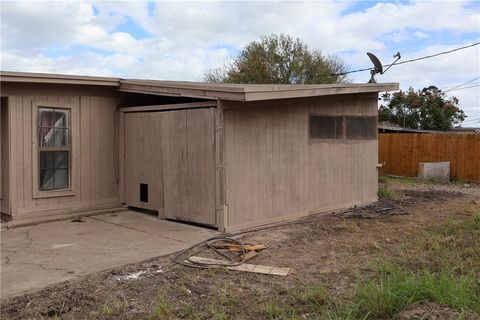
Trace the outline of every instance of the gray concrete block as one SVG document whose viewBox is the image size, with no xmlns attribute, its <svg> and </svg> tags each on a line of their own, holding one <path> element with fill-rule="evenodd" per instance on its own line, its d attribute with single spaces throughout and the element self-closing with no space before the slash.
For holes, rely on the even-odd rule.
<svg viewBox="0 0 480 320">
<path fill-rule="evenodd" d="M 433 179 L 446 182 L 450 180 L 450 162 L 448 161 L 446 162 L 420 162 L 418 169 L 418 178 L 423 179 Z"/>
</svg>

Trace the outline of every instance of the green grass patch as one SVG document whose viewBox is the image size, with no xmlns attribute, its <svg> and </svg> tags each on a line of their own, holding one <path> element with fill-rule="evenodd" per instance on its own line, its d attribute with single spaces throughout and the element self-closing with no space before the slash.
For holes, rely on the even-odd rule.
<svg viewBox="0 0 480 320">
<path fill-rule="evenodd" d="M 160 295 L 155 306 L 154 307 L 148 319 L 151 320 L 162 320 L 171 319 L 173 316 L 173 314 L 168 303 L 167 299 L 162 295 Z"/>
<path fill-rule="evenodd" d="M 438 272 L 432 272 L 426 269 L 419 271 L 413 271 L 393 265 L 387 265 L 382 267 L 379 277 L 375 279 L 363 281 L 359 283 L 355 299 L 359 309 L 357 315 L 366 316 L 375 319 L 389 318 L 401 311 L 409 304 L 424 301 L 432 301 L 452 308 L 457 310 L 468 309 L 480 312 L 480 286 L 473 275 L 464 275 L 455 273 L 453 270 L 448 269 Z"/>
<path fill-rule="evenodd" d="M 480 314 L 480 284 L 478 280 L 480 273 L 480 216 L 478 214 L 470 219 L 457 221 L 448 219 L 429 229 L 398 250 L 395 255 L 385 257 L 379 266 L 377 276 L 371 279 L 362 279 L 358 282 L 356 293 L 350 308 L 357 307 L 355 318 L 388 318 L 401 311 L 408 305 L 415 302 L 430 301 L 445 305 L 456 310 L 471 309 Z"/>
<path fill-rule="evenodd" d="M 392 176 L 379 176 L 378 178 L 378 182 L 388 184 L 392 183 L 405 184 L 443 184 L 445 183 L 434 179 L 429 179 L 425 180 L 414 177 Z"/>
<path fill-rule="evenodd" d="M 393 196 L 393 195 L 392 191 L 388 190 L 386 186 L 379 186 L 378 189 L 378 197 L 381 198 L 392 198 Z"/>
<path fill-rule="evenodd" d="M 410 304 L 428 301 L 447 306 L 460 312 L 470 309 L 480 314 L 480 245 L 480 213 L 470 219 L 461 221 L 448 219 L 429 229 L 393 253 L 387 252 L 388 256 L 381 258 L 381 262 L 376 263 L 377 274 L 372 277 L 359 277 L 353 296 L 347 297 L 332 297 L 326 288 L 320 285 L 316 285 L 285 290 L 278 290 L 263 305 L 259 313 L 260 317 L 268 319 L 383 319 L 390 318 L 402 311 Z"/>
</svg>

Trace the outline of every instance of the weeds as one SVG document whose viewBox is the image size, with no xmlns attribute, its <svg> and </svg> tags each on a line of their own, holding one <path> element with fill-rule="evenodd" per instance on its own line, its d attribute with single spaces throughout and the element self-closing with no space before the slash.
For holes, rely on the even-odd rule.
<svg viewBox="0 0 480 320">
<path fill-rule="evenodd" d="M 392 176 L 379 176 L 378 178 L 378 182 L 381 183 L 387 184 L 391 183 L 408 184 L 440 184 L 444 183 L 444 182 L 434 179 L 427 179 L 425 180 L 414 177 Z"/>
<path fill-rule="evenodd" d="M 301 298 L 303 303 L 307 305 L 312 309 L 319 309 L 321 308 L 329 302 L 329 297 L 326 288 L 322 286 L 316 285 L 318 286 L 314 286 L 307 288 Z"/>
<path fill-rule="evenodd" d="M 480 314 L 480 284 L 477 279 L 480 272 L 480 247 L 473 245 L 480 242 L 480 215 L 476 215 L 471 219 L 464 221 L 456 221 L 449 219 L 425 232 L 416 239 L 402 248 L 397 256 L 391 257 L 387 263 L 383 263 L 379 268 L 379 274 L 377 278 L 359 281 L 355 298 L 360 314 L 375 318 L 389 317 L 402 310 L 409 304 L 429 300 L 458 310 L 471 309 Z"/>
<path fill-rule="evenodd" d="M 379 279 L 376 279 L 360 282 L 357 291 L 356 298 L 359 308 L 359 314 L 368 315 L 374 318 L 388 318 L 403 310 L 408 304 L 425 301 L 432 301 L 459 310 L 470 309 L 480 313 L 480 297 L 478 290 L 480 289 L 475 277 L 466 275 L 458 275 L 453 271 L 449 269 L 436 273 L 428 270 L 414 271 L 392 265 L 386 265 L 381 269 Z"/>
<path fill-rule="evenodd" d="M 393 193 L 389 190 L 388 190 L 386 186 L 379 186 L 378 189 L 378 197 L 383 198 L 391 198 L 393 197 Z"/>
<path fill-rule="evenodd" d="M 460 319 L 464 310 L 472 310 L 480 314 L 480 283 L 477 278 L 480 273 L 480 249 L 475 244 L 480 242 L 480 213 L 466 221 L 456 221 L 449 219 L 429 230 L 414 241 L 401 248 L 399 254 L 383 260 L 377 267 L 378 273 L 372 278 L 359 278 L 353 297 L 333 298 L 325 287 L 318 285 L 287 291 L 282 289 L 264 304 L 261 311 L 262 316 L 271 319 L 381 319 L 390 318 L 402 311 L 410 304 L 429 301 L 444 305 L 461 312 Z"/>
<path fill-rule="evenodd" d="M 214 320 L 227 320 L 231 318 L 223 311 L 219 310 L 217 305 L 212 301 L 209 305 L 208 307 L 209 319 Z"/>
<path fill-rule="evenodd" d="M 157 303 L 154 308 L 149 318 L 147 319 L 152 320 L 164 320 L 171 319 L 173 315 L 171 311 L 168 303 L 166 299 L 162 294 L 158 299 Z"/>
</svg>

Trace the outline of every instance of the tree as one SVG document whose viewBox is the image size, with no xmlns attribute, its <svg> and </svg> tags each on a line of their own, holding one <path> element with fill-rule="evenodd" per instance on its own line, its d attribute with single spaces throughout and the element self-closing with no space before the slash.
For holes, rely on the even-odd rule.
<svg viewBox="0 0 480 320">
<path fill-rule="evenodd" d="M 324 57 L 320 51 L 310 51 L 305 43 L 288 35 L 282 34 L 277 35 L 273 34 L 269 36 L 263 36 L 260 41 L 254 41 L 247 45 L 238 56 L 231 62 L 205 73 L 204 78 L 205 82 L 221 83 L 280 84 L 302 84 L 347 82 L 347 75 L 330 75 L 346 72 L 346 65 L 335 55 Z"/>
<path fill-rule="evenodd" d="M 386 93 L 382 95 L 383 102 L 379 109 L 379 121 L 394 124 L 402 127 L 414 129 L 435 130 L 445 131 L 462 122 L 467 117 L 464 113 L 458 106 L 459 100 L 455 97 L 447 98 L 445 93 L 435 86 L 430 86 L 416 91 L 412 88 L 405 92 L 401 90 L 392 94 Z"/>
</svg>

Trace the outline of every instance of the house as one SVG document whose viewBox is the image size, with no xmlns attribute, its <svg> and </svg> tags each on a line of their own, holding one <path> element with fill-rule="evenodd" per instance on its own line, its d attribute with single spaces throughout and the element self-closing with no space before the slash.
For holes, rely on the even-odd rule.
<svg viewBox="0 0 480 320">
<path fill-rule="evenodd" d="M 1 211 L 4 218 L 16 220 L 38 218 L 115 208 L 125 206 L 150 210 L 162 218 L 207 225 L 223 231 L 231 231 L 375 201 L 377 197 L 377 92 L 399 89 L 399 84 L 264 85 L 220 84 L 125 79 L 66 75 L 1 72 Z"/>
</svg>

